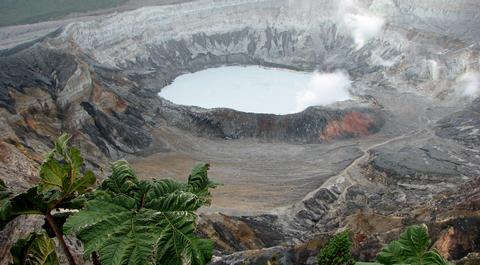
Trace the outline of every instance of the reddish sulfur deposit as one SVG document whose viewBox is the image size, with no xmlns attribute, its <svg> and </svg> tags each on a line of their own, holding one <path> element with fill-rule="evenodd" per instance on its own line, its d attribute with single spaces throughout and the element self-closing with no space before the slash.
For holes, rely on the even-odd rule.
<svg viewBox="0 0 480 265">
<path fill-rule="evenodd" d="M 328 123 L 326 127 L 320 136 L 321 140 L 329 140 L 346 136 L 365 136 L 369 134 L 369 129 L 374 123 L 374 119 L 370 115 L 358 112 L 349 112 L 340 120 L 334 120 Z"/>
</svg>

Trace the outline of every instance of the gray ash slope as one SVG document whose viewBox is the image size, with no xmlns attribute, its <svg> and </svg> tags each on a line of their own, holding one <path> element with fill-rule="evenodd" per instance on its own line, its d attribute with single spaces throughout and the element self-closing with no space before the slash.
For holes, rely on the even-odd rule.
<svg viewBox="0 0 480 265">
<path fill-rule="evenodd" d="M 0 177 L 20 192 L 36 181 L 36 170 L 55 135 L 66 130 L 74 135 L 74 141 L 87 156 L 89 166 L 104 167 L 109 159 L 128 158 L 139 171 L 150 177 L 153 170 L 179 177 L 171 164 L 179 157 L 187 161 L 205 160 L 213 165 L 212 176 L 226 185 L 214 193 L 213 210 L 221 210 L 221 214 L 208 211 L 202 215 L 201 232 L 215 239 L 219 264 L 243 264 L 243 259 L 259 265 L 274 254 L 279 254 L 281 264 L 307 264 L 327 236 L 346 226 L 354 232 L 356 256 L 364 260 L 371 259 L 376 251 L 407 224 L 427 222 L 441 244 L 446 227 L 460 227 L 468 220 L 473 230 L 478 228 L 474 192 L 461 189 L 466 182 L 474 185 L 480 171 L 479 136 L 479 101 L 462 95 L 461 75 L 480 71 L 479 18 L 480 3 L 474 0 L 450 1 L 364 0 L 346 8 L 337 1 L 237 0 L 232 1 L 200 1 L 172 6 L 150 7 L 104 17 L 95 21 L 73 23 L 45 38 L 2 52 L 0 59 L 0 162 Z M 162 88 L 180 74 L 223 65 L 259 65 L 309 71 L 347 71 L 352 78 L 355 101 L 326 107 L 312 107 L 301 113 L 283 116 L 243 113 L 226 109 L 209 110 L 177 105 L 156 96 Z M 343 17 L 347 14 L 385 17 L 386 23 L 380 32 L 359 48 L 354 30 L 346 25 Z M 450 259 L 460 259 L 469 253 L 479 251 L 474 239 L 442 250 Z M 460 214 L 456 211 L 462 199 L 473 201 L 473 205 Z M 444 210 L 435 210 L 444 197 L 451 198 Z M 14 238 L 4 239 L 1 250 L 4 255 Z M 157 159 L 164 159 L 167 169 L 159 168 Z M 245 210 L 257 207 L 261 213 Z"/>
</svg>

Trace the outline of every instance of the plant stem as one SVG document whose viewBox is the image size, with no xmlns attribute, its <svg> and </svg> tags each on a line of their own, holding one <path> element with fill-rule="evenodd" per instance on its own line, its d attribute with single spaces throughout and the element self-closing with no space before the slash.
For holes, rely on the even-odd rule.
<svg viewBox="0 0 480 265">
<path fill-rule="evenodd" d="M 63 235 L 57 225 L 53 217 L 50 213 L 47 213 L 46 216 L 48 222 L 50 226 L 53 230 L 65 254 L 66 255 L 70 265 L 76 265 L 76 263 L 63 237 Z"/>
<path fill-rule="evenodd" d="M 94 251 L 91 256 L 92 256 L 92 261 L 94 265 L 101 265 L 100 261 L 99 260 L 98 254 Z"/>
</svg>

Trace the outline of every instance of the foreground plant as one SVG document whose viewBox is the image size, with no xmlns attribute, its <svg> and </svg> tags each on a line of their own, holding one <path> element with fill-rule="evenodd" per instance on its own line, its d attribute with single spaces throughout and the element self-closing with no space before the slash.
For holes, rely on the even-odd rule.
<svg viewBox="0 0 480 265">
<path fill-rule="evenodd" d="M 75 264 L 73 257 L 65 242 L 61 228 L 57 222 L 57 218 L 52 213 L 53 209 L 70 210 L 80 209 L 83 205 L 84 200 L 83 195 L 89 191 L 95 182 L 96 179 L 92 171 L 86 171 L 82 170 L 83 164 L 83 159 L 78 149 L 68 146 L 69 137 L 66 133 L 55 141 L 54 149 L 50 152 L 40 168 L 40 181 L 38 185 L 31 188 L 27 191 L 14 197 L 10 196 L 4 183 L 0 183 L 0 229 L 4 228 L 6 224 L 18 216 L 23 215 L 44 215 L 49 232 L 51 230 L 60 243 L 70 264 Z M 28 248 L 19 248 L 29 250 L 28 262 L 23 264 L 56 264 L 54 263 L 46 263 L 42 258 L 52 262 L 57 259 L 52 255 L 41 257 L 36 256 L 45 247 L 51 246 L 51 242 L 46 239 L 44 234 L 31 234 L 27 241 L 31 243 Z M 40 251 L 35 251 L 33 247 L 37 248 Z M 17 256 L 21 255 L 17 252 Z"/>
<path fill-rule="evenodd" d="M 208 164 L 199 164 L 192 170 L 187 183 L 181 183 L 171 180 L 163 180 L 151 181 L 139 180 L 128 163 L 123 160 L 112 163 L 112 173 L 103 183 L 93 198 L 86 203 L 86 208 L 68 218 L 63 230 L 68 234 L 75 234 L 84 244 L 86 257 L 96 252 L 102 265 L 120 264 L 124 265 L 149 264 L 159 264 L 180 265 L 184 264 L 201 265 L 208 263 L 212 256 L 213 247 L 211 241 L 199 237 L 195 235 L 196 212 L 201 206 L 210 204 L 210 194 L 209 189 L 216 186 L 207 177 Z"/>
<path fill-rule="evenodd" d="M 451 264 L 443 258 L 436 250 L 429 250 L 431 243 L 428 233 L 427 225 L 410 226 L 404 233 L 402 233 L 399 240 L 393 241 L 380 252 L 377 257 L 377 262 L 374 263 L 362 262 L 355 263 L 359 265 L 377 264 L 390 265 L 447 265 Z"/>
<path fill-rule="evenodd" d="M 351 265 L 355 263 L 351 255 L 350 249 L 351 243 L 349 237 L 349 231 L 347 230 L 334 236 L 320 251 L 318 258 L 318 265 Z"/>
<path fill-rule="evenodd" d="M 13 260 L 13 265 L 39 264 L 44 265 L 58 265 L 59 263 L 57 255 L 55 251 L 55 244 L 53 240 L 45 233 L 39 233 L 33 232 L 23 239 L 18 240 L 11 248 L 11 252 Z"/>
<path fill-rule="evenodd" d="M 112 164 L 112 175 L 106 179 L 98 190 L 93 191 L 92 187 L 96 181 L 93 171 L 83 170 L 83 159 L 78 149 L 68 146 L 69 136 L 65 134 L 56 141 L 54 148 L 40 167 L 40 183 L 26 192 L 13 197 L 3 182 L 0 180 L 0 229 L 4 228 L 6 224 L 18 216 L 30 214 L 45 216 L 45 231 L 32 233 L 27 237 L 18 241 L 11 249 L 14 265 L 55 265 L 59 264 L 54 242 L 50 237 L 56 237 L 63 249 L 70 264 L 74 265 L 75 261 L 64 239 L 62 230 L 77 235 L 85 243 L 85 255 L 92 258 L 94 264 L 173 264 L 206 264 L 212 257 L 212 243 L 195 235 L 196 210 L 203 205 L 209 205 L 211 197 L 209 189 L 215 187 L 215 183 L 210 182 L 207 176 L 208 164 L 200 164 L 193 169 L 187 183 L 183 184 L 172 180 L 142 181 L 137 178 L 126 161 L 119 161 Z M 71 217 L 64 223 L 73 212 L 78 212 Z"/>
</svg>

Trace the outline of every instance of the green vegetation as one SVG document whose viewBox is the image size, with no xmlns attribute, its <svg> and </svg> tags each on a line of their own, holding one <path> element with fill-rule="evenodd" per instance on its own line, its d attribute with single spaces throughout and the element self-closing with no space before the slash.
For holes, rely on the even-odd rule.
<svg viewBox="0 0 480 265">
<path fill-rule="evenodd" d="M 443 258 L 436 250 L 429 250 L 431 243 L 428 233 L 427 227 L 423 225 L 409 227 L 404 233 L 401 234 L 400 239 L 392 242 L 387 246 L 378 254 L 376 262 L 354 262 L 351 256 L 349 235 L 348 230 L 334 236 L 325 247 L 321 249 L 319 256 L 319 265 L 341 265 L 345 264 L 368 265 L 449 265 L 450 263 Z"/>
<path fill-rule="evenodd" d="M 11 248 L 11 252 L 13 259 L 13 265 L 26 265 L 24 264 L 33 265 L 58 265 L 59 263 L 57 255 L 55 251 L 55 243 L 47 234 L 43 233 L 37 233 L 33 232 L 25 238 L 20 240 Z"/>
<path fill-rule="evenodd" d="M 25 24 L 48 20 L 62 17 L 72 13 L 78 13 L 114 7 L 124 3 L 127 0 L 0 0 L 0 26 L 14 25 L 19 24 Z"/>
<path fill-rule="evenodd" d="M 105 181 L 93 200 L 88 201 L 86 209 L 69 217 L 64 227 L 66 233 L 74 233 L 84 242 L 86 255 L 90 255 L 93 251 L 97 251 L 102 265 L 117 264 L 193 264 L 205 264 L 211 259 L 213 247 L 209 240 L 202 239 L 194 234 L 196 217 L 195 211 L 210 200 L 210 194 L 208 189 L 216 186 L 207 179 L 208 164 L 200 164 L 194 168 L 186 184 L 176 182 L 172 180 L 148 181 L 139 181 L 126 161 L 118 161 L 112 165 L 113 173 Z"/>
<path fill-rule="evenodd" d="M 159 264 L 180 265 L 184 264 L 205 265 L 212 259 L 213 243 L 196 235 L 196 212 L 201 206 L 209 204 L 211 199 L 210 189 L 217 185 L 208 179 L 209 164 L 198 164 L 191 172 L 186 183 L 182 183 L 168 179 L 147 181 L 138 179 L 129 164 L 123 160 L 112 163 L 112 174 L 106 178 L 98 190 L 93 190 L 96 179 L 92 171 L 84 169 L 84 161 L 79 150 L 68 145 L 70 137 L 64 134 L 55 141 L 54 147 L 40 167 L 40 180 L 38 184 L 20 195 L 12 196 L 4 183 L 0 180 L 0 229 L 4 228 L 9 222 L 18 216 L 32 214 L 45 216 L 45 231 L 32 233 L 25 238 L 18 241 L 11 249 L 14 265 L 26 264 L 31 265 L 44 264 L 55 265 L 59 264 L 52 237 L 56 237 L 63 249 L 70 264 L 74 265 L 75 261 L 64 240 L 63 232 L 77 236 L 84 244 L 86 258 L 92 257 L 94 264 L 113 265 Z M 350 250 L 351 244 L 348 230 L 335 235 L 319 253 L 318 259 L 319 265 L 418 265 L 450 265 L 436 250 L 430 250 L 431 243 L 426 225 L 409 227 L 397 240 L 392 242 L 379 253 L 376 262 L 353 262 Z M 275 255 L 267 264 L 278 264 L 278 259 Z"/>
<path fill-rule="evenodd" d="M 350 249 L 351 243 L 349 237 L 349 231 L 347 230 L 334 236 L 320 251 L 318 258 L 318 265 L 351 265 L 355 263 L 351 255 Z"/>
<path fill-rule="evenodd" d="M 387 246 L 378 254 L 376 263 L 356 263 L 359 265 L 373 264 L 394 265 L 418 264 L 421 265 L 446 265 L 451 264 L 443 258 L 436 250 L 429 250 L 431 243 L 428 233 L 427 227 L 423 225 L 409 227 L 404 233 L 401 234 L 400 239 L 392 242 Z"/>
<path fill-rule="evenodd" d="M 27 191 L 12 198 L 7 191 L 4 183 L 0 183 L 0 229 L 4 228 L 6 224 L 18 216 L 23 215 L 41 215 L 45 216 L 46 224 L 58 239 L 70 263 L 75 264 L 73 257 L 68 248 L 64 240 L 62 232 L 55 217 L 51 214 L 53 209 L 66 209 L 70 210 L 81 209 L 86 199 L 84 195 L 90 191 L 96 180 L 92 171 L 82 170 L 83 160 L 79 150 L 73 147 L 68 147 L 69 136 L 65 134 L 58 138 L 55 144 L 54 149 L 50 152 L 40 168 L 40 181 L 38 185 L 31 188 Z"/>
<path fill-rule="evenodd" d="M 85 257 L 92 257 L 94 264 L 118 264 L 126 265 L 141 264 L 182 264 L 203 265 L 210 261 L 213 248 L 212 243 L 195 235 L 196 210 L 202 206 L 210 203 L 210 188 L 217 186 L 207 178 L 208 164 L 200 164 L 193 169 L 186 184 L 170 180 L 162 180 L 144 181 L 137 178 L 128 163 L 122 160 L 112 164 L 112 174 L 106 178 L 99 189 L 92 191 L 96 180 L 92 171 L 84 170 L 84 161 L 78 149 L 68 146 L 69 135 L 62 135 L 55 143 L 55 147 L 40 167 L 40 183 L 16 197 L 9 193 L 4 183 L 0 181 L 0 229 L 17 216 L 29 214 L 45 216 L 44 232 L 30 234 L 27 238 L 19 240 L 11 250 L 15 264 L 42 264 L 57 265 L 58 261 L 51 237 L 56 237 L 61 245 L 70 264 L 76 263 L 64 239 L 63 231 L 76 235 L 85 243 Z"/>
</svg>

